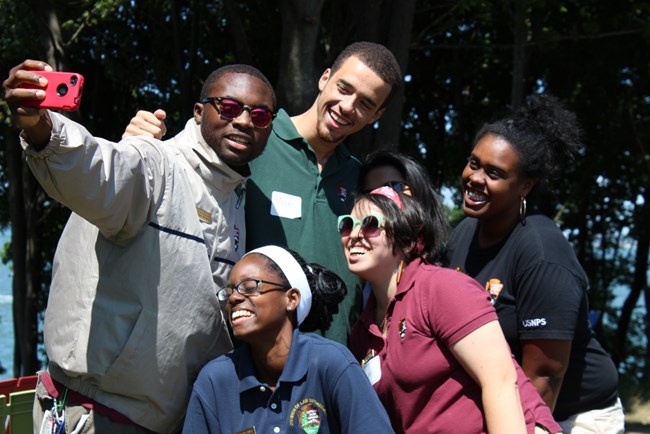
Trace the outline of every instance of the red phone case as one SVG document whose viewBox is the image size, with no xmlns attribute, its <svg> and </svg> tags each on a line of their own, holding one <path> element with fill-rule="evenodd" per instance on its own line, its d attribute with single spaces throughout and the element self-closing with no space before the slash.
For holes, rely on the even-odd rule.
<svg viewBox="0 0 650 434">
<path fill-rule="evenodd" d="M 78 73 L 51 71 L 34 71 L 48 80 L 47 86 L 43 89 L 46 93 L 45 99 L 40 101 L 22 101 L 21 105 L 30 107 L 54 109 L 69 111 L 77 110 L 80 106 L 82 93 L 84 82 L 84 77 Z M 38 88 L 37 86 L 25 84 L 24 88 Z"/>
</svg>

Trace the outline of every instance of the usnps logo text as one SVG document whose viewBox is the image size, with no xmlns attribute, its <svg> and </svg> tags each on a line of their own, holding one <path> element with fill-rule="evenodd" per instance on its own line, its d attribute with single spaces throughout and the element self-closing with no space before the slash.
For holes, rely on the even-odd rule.
<svg viewBox="0 0 650 434">
<path fill-rule="evenodd" d="M 545 318 L 534 318 L 532 319 L 528 319 L 522 320 L 522 326 L 526 328 L 536 327 L 545 326 L 547 322 Z"/>
</svg>

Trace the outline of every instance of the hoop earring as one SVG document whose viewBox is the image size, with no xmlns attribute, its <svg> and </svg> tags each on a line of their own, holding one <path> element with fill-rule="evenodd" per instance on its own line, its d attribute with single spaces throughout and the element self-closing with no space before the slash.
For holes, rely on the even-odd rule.
<svg viewBox="0 0 650 434">
<path fill-rule="evenodd" d="M 401 260 L 398 266 L 396 279 L 396 283 L 399 284 L 403 271 L 404 266 L 404 262 L 405 261 Z"/>
<path fill-rule="evenodd" d="M 519 213 L 519 217 L 522 224 L 523 225 L 525 225 L 526 214 L 527 210 L 527 205 L 526 198 L 521 196 L 520 200 Z"/>
</svg>

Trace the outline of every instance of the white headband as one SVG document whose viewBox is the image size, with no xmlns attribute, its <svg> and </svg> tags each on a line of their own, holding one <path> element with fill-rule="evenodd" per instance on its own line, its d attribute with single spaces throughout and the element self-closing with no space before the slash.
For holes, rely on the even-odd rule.
<svg viewBox="0 0 650 434">
<path fill-rule="evenodd" d="M 297 324 L 300 325 L 304 320 L 310 311 L 312 302 L 312 293 L 305 274 L 300 265 L 290 253 L 282 247 L 272 245 L 268 245 L 253 250 L 245 254 L 244 256 L 254 253 L 262 254 L 272 260 L 282 271 L 292 288 L 298 289 L 301 295 L 301 299 L 297 311 Z"/>
</svg>

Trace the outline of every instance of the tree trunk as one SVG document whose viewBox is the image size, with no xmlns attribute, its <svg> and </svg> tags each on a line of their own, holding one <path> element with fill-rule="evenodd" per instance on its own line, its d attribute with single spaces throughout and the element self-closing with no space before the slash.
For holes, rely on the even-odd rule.
<svg viewBox="0 0 650 434">
<path fill-rule="evenodd" d="M 527 21 L 526 6 L 525 1 L 514 1 L 514 23 L 513 65 L 511 91 L 511 106 L 513 110 L 517 110 L 521 105 L 524 99 L 524 95 L 526 56 L 527 28 L 526 19 Z"/>
<path fill-rule="evenodd" d="M 11 235 L 13 274 L 12 284 L 13 304 L 14 358 L 13 364 L 14 368 L 13 377 L 19 377 L 23 371 L 24 347 L 27 342 L 26 330 L 22 326 L 25 322 L 24 314 L 26 302 L 26 241 L 27 235 L 22 176 L 23 166 L 22 152 L 18 143 L 18 132 L 10 129 L 6 135 L 5 149 L 7 165 L 6 169 L 9 183 L 9 212 L 11 223 Z"/>
<path fill-rule="evenodd" d="M 21 375 L 33 375 L 41 368 L 37 355 L 38 332 L 37 328 L 38 320 L 38 310 L 37 301 L 43 285 L 42 280 L 42 270 L 38 222 L 42 214 L 42 207 L 38 197 L 40 187 L 29 169 L 23 164 L 22 176 L 23 190 L 23 200 L 22 205 L 24 209 L 25 223 L 25 250 L 24 303 L 20 328 L 21 326 L 24 341 L 20 343 L 21 347 L 22 369 Z"/>
<path fill-rule="evenodd" d="M 239 11 L 237 0 L 224 0 L 224 11 L 226 18 L 230 25 L 228 27 L 233 39 L 237 61 L 238 63 L 247 64 L 252 64 L 253 56 Z"/>
<path fill-rule="evenodd" d="M 640 207 L 642 208 L 637 215 L 637 225 L 639 235 L 636 254 L 635 269 L 633 284 L 633 288 L 638 287 L 643 290 L 645 299 L 645 305 L 646 311 L 644 325 L 646 340 L 645 355 L 643 375 L 640 384 L 645 385 L 643 392 L 650 392 L 650 293 L 650 289 L 647 274 L 649 265 L 650 243 L 650 230 L 647 225 L 650 220 L 650 204 L 648 204 L 648 194 L 644 195 L 644 204 Z"/>
<path fill-rule="evenodd" d="M 636 227 L 638 235 L 635 262 L 634 274 L 630 293 L 623 304 L 618 322 L 618 326 L 616 331 L 615 348 L 612 357 L 617 366 L 624 361 L 627 355 L 626 343 L 628 339 L 627 335 L 632 315 L 642 291 L 645 291 L 646 303 L 650 302 L 648 291 L 647 271 L 648 269 L 648 256 L 650 252 L 650 230 L 647 226 L 650 216 L 650 205 L 646 201 L 637 211 Z M 647 363 L 648 359 L 646 360 L 645 379 L 650 380 L 650 368 Z M 648 319 L 646 321 L 646 335 L 650 335 Z M 646 350 L 650 349 L 650 345 L 646 345 Z M 646 358 L 650 356 L 650 354 L 646 354 Z"/>
<path fill-rule="evenodd" d="M 190 46 L 186 46 L 184 40 L 181 35 L 179 20 L 183 13 L 182 11 L 184 2 L 180 0 L 174 0 L 172 4 L 171 23 L 174 30 L 170 36 L 170 44 L 174 52 L 174 60 L 178 77 L 180 104 L 183 113 L 192 113 L 194 103 L 197 97 L 191 91 L 191 85 L 190 81 L 193 74 L 197 45 L 197 26 L 196 22 L 197 18 L 192 14 L 193 25 L 191 27 Z M 192 1 L 192 10 L 197 9 Z"/>
<path fill-rule="evenodd" d="M 18 140 L 18 131 L 10 131 L 6 137 L 6 148 L 8 165 L 7 169 L 10 185 L 10 210 L 13 271 L 13 303 L 15 348 L 14 357 L 14 376 L 33 375 L 40 367 L 37 351 L 38 335 L 38 298 L 43 286 L 41 256 L 39 245 L 40 234 L 37 225 L 41 215 L 41 206 L 38 196 L 40 191 L 36 181 L 26 166 Z M 60 25 L 51 2 L 27 1 L 34 11 L 36 19 L 41 22 L 39 38 L 42 44 L 45 60 L 58 71 L 66 69 Z"/>
<path fill-rule="evenodd" d="M 404 76 L 407 70 L 413 22 L 415 11 L 415 0 L 405 0 L 398 2 L 383 2 L 375 0 L 370 0 L 364 3 L 364 9 L 370 12 L 357 14 L 358 20 L 357 24 L 358 34 L 365 40 L 382 43 L 392 51 L 396 58 Z M 358 157 L 362 158 L 370 152 L 379 149 L 391 148 L 399 144 L 400 138 L 402 113 L 404 102 L 404 89 L 400 86 L 378 123 L 378 128 L 368 127 L 348 139 L 347 143 L 353 153 Z"/>
<path fill-rule="evenodd" d="M 403 0 L 398 2 L 391 2 L 389 28 L 389 36 L 386 45 L 395 55 L 404 77 L 407 71 L 413 21 L 415 10 L 415 0 Z M 372 149 L 387 148 L 399 143 L 401 130 L 401 122 L 404 103 L 404 90 L 403 86 L 398 89 L 379 122 L 379 126 L 372 144 Z"/>
<path fill-rule="evenodd" d="M 282 47 L 278 80 L 276 90 L 279 106 L 285 108 L 290 115 L 295 115 L 303 112 L 310 107 L 317 93 L 317 79 L 322 71 L 316 70 L 315 57 L 320 25 L 320 16 L 324 0 L 281 0 L 280 5 L 282 20 Z"/>
</svg>

